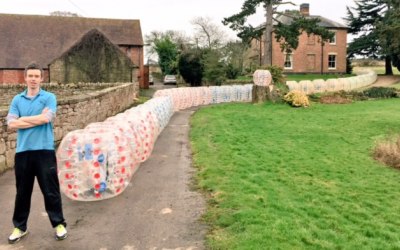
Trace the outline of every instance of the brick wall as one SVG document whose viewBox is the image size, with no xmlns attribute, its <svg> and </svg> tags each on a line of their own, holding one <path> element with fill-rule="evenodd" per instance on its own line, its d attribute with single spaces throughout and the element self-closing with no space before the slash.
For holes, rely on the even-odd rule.
<svg viewBox="0 0 400 250">
<path fill-rule="evenodd" d="M 0 69 L 0 84 L 3 83 L 24 83 L 24 69 Z M 44 69 L 44 82 L 49 82 L 49 74 L 47 69 Z"/>
<path fill-rule="evenodd" d="M 139 67 L 139 71 L 138 78 L 140 88 L 146 88 L 145 83 L 144 85 L 144 80 L 143 73 L 144 75 L 143 54 L 143 47 L 130 46 L 126 46 L 120 45 L 120 49 L 128 56 L 135 65 Z"/>
<path fill-rule="evenodd" d="M 292 52 L 293 61 L 291 69 L 284 68 L 284 72 L 291 73 L 321 73 L 321 69 L 323 73 L 346 73 L 346 57 L 347 53 L 346 49 L 347 41 L 347 30 L 330 30 L 336 32 L 336 44 L 331 44 L 328 42 L 322 47 L 319 37 L 312 35 L 309 37 L 304 31 L 299 38 L 299 45 L 297 49 Z M 285 53 L 281 51 L 280 45 L 274 38 L 273 43 L 273 50 L 272 61 L 274 65 L 284 67 Z M 328 58 L 330 54 L 336 56 L 336 68 L 328 68 Z M 321 68 L 321 60 L 322 62 L 322 68 Z"/>
<path fill-rule="evenodd" d="M 54 123 L 55 140 L 57 145 L 67 133 L 74 130 L 84 128 L 88 123 L 103 121 L 108 117 L 112 116 L 125 110 L 133 105 L 138 96 L 139 87 L 137 82 L 133 83 L 119 84 L 82 84 L 83 88 L 86 86 L 98 88 L 101 86 L 108 86 L 107 88 L 87 91 L 80 91 L 76 89 L 63 89 L 56 91 L 48 90 L 56 93 L 58 100 L 56 119 Z M 14 162 L 14 157 L 16 145 L 16 132 L 7 130 L 6 119 L 8 111 L 8 107 L 0 107 L 0 174 L 8 169 L 13 168 Z M 17 89 L 12 86 L 0 86 L 0 92 L 13 92 L 9 96 L 14 96 Z"/>
</svg>

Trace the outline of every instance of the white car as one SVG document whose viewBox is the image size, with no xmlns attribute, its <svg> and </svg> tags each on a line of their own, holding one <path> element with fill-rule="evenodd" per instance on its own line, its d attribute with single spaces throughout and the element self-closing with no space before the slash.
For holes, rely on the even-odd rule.
<svg viewBox="0 0 400 250">
<path fill-rule="evenodd" d="M 175 75 L 165 75 L 163 83 L 166 84 L 176 84 L 177 82 Z"/>
<path fill-rule="evenodd" d="M 152 85 L 154 84 L 154 79 L 152 75 L 149 75 L 149 84 Z"/>
</svg>

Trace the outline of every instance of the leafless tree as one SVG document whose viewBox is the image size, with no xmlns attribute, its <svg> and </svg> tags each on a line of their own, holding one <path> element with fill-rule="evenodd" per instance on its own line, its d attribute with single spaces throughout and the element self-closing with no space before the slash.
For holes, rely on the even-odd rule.
<svg viewBox="0 0 400 250">
<path fill-rule="evenodd" d="M 217 24 L 213 23 L 212 19 L 208 17 L 195 17 L 191 22 L 195 27 L 195 31 L 194 37 L 196 44 L 197 45 L 201 47 L 205 47 L 213 49 L 218 48 L 224 43 L 224 39 L 226 36 L 225 32 L 220 28 Z"/>
<path fill-rule="evenodd" d="M 67 11 L 55 11 L 48 13 L 52 16 L 57 16 L 72 17 L 78 17 L 80 16 L 76 13 L 74 13 Z"/>
</svg>

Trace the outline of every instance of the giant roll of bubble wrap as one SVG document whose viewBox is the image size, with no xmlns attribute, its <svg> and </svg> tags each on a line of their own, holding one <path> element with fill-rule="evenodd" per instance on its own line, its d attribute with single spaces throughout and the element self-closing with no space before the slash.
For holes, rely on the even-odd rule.
<svg viewBox="0 0 400 250">
<path fill-rule="evenodd" d="M 85 129 L 72 131 L 64 137 L 57 150 L 58 172 L 61 190 L 68 197 L 74 200 L 87 201 L 100 200 L 113 197 L 123 192 L 129 183 L 132 176 L 138 168 L 140 163 L 148 159 L 153 149 L 157 137 L 167 125 L 174 112 L 195 106 L 231 102 L 252 102 L 252 84 L 245 85 L 200 87 L 192 88 L 175 88 L 156 91 L 152 99 L 139 106 L 134 107 L 107 119 L 103 122 L 89 124 Z M 377 77 L 375 73 L 369 72 L 361 76 L 328 80 L 302 81 L 298 83 L 294 81 L 288 81 L 287 84 L 290 90 L 300 90 L 308 94 L 328 91 L 349 90 L 368 85 L 374 82 Z M 270 84 L 270 75 L 258 72 L 255 76 L 257 83 L 266 86 Z"/>
<path fill-rule="evenodd" d="M 121 193 L 128 185 L 137 166 L 133 160 L 129 146 L 129 144 L 120 131 L 112 128 L 103 128 L 96 130 L 76 130 L 69 133 L 64 137 L 57 152 L 57 158 L 59 170 L 58 174 L 60 183 L 60 187 L 64 194 L 71 199 L 83 201 L 90 201 L 110 198 Z"/>
<path fill-rule="evenodd" d="M 253 81 L 255 85 L 262 86 L 267 86 L 271 84 L 272 80 L 272 76 L 270 72 L 271 71 L 265 70 L 256 70 L 253 75 Z"/>
<path fill-rule="evenodd" d="M 307 94 L 316 93 L 330 92 L 334 92 L 343 90 L 348 91 L 367 86 L 375 82 L 377 78 L 376 72 L 371 71 L 364 71 L 359 75 L 345 78 L 329 79 L 328 80 L 318 79 L 311 81 L 304 80 L 299 82 L 295 81 L 287 81 L 286 83 L 290 91 L 293 90 L 298 90 L 303 92 Z"/>
<path fill-rule="evenodd" d="M 103 122 L 98 122 L 87 125 L 85 129 L 72 131 L 65 136 L 57 149 L 58 173 L 61 191 L 68 197 L 74 200 L 85 201 L 101 200 L 111 198 L 123 192 L 129 183 L 132 176 L 138 168 L 141 162 L 147 160 L 153 149 L 157 137 L 167 125 L 174 112 L 180 110 L 195 106 L 226 102 L 251 102 L 252 83 L 246 85 L 234 86 L 186 88 L 180 88 L 160 90 L 155 93 L 153 98 L 141 105 L 129 109 L 124 112 L 108 118 Z"/>
</svg>

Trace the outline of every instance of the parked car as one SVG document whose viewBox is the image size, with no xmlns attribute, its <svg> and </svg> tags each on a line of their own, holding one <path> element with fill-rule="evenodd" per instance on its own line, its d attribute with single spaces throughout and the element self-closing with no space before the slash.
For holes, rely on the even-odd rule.
<svg viewBox="0 0 400 250">
<path fill-rule="evenodd" d="M 149 75 L 149 84 L 152 85 L 154 84 L 154 79 L 152 75 Z"/>
<path fill-rule="evenodd" d="M 163 83 L 166 84 L 176 84 L 177 82 L 175 75 L 165 75 Z"/>
</svg>

